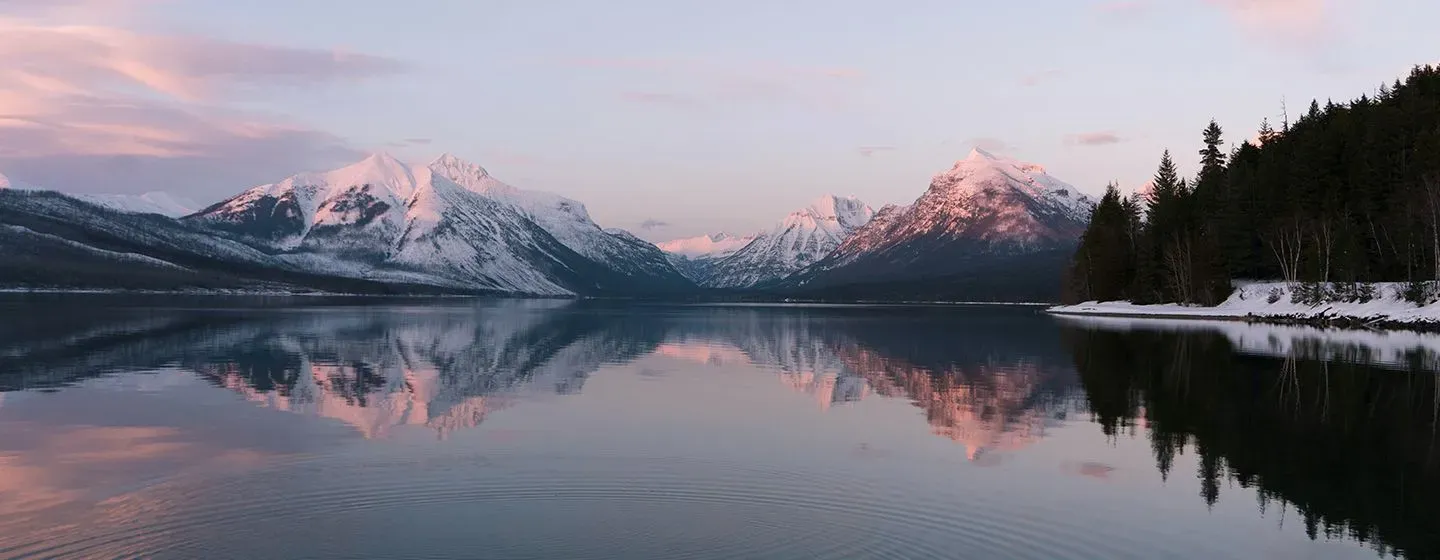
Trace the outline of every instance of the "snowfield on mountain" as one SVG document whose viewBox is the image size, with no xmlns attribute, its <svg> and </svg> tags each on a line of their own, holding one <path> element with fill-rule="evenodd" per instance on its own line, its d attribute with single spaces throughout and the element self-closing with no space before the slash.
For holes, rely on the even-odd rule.
<svg viewBox="0 0 1440 560">
<path fill-rule="evenodd" d="M 329 262 L 338 273 L 362 277 L 423 277 L 436 283 L 536 295 L 679 290 L 690 284 L 669 264 L 658 249 L 631 243 L 599 228 L 579 203 L 551 194 L 518 190 L 493 178 L 482 168 L 446 154 L 425 166 L 409 166 L 386 154 L 375 154 L 353 165 L 327 172 L 299 174 L 276 183 L 255 187 L 187 218 L 193 222 L 258 241 L 288 256 L 293 264 Z"/>
<path fill-rule="evenodd" d="M 908 206 L 885 206 L 869 222 L 852 233 L 834 252 L 784 281 L 781 287 L 803 290 L 892 282 L 916 282 L 953 277 L 957 286 L 968 282 L 982 270 L 991 277 L 1025 270 L 1015 279 L 1024 283 L 1039 261 L 1068 254 L 1086 227 L 1094 201 L 1074 187 L 1049 175 L 1042 166 L 998 156 L 977 148 L 950 169 L 935 175 L 927 191 Z M 959 291 L 945 298 L 964 296 Z M 1057 267 L 1052 279 L 1060 277 Z"/>
<path fill-rule="evenodd" d="M 821 259 L 832 252 L 854 232 L 866 224 L 873 215 L 872 208 L 855 198 L 827 195 L 816 200 L 805 208 L 791 213 L 773 228 L 760 234 L 744 247 L 717 262 L 705 277 L 697 280 L 703 285 L 718 288 L 746 288 L 782 279 Z"/>
</svg>

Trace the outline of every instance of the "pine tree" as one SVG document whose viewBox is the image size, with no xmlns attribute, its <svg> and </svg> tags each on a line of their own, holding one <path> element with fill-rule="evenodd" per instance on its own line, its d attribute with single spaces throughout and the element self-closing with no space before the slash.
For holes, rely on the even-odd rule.
<svg viewBox="0 0 1440 560">
<path fill-rule="evenodd" d="M 1100 270 L 1130 258 L 1134 269 L 1123 295 L 1137 302 L 1180 301 L 1214 302 L 1228 290 L 1228 277 L 1343 282 L 1411 281 L 1430 282 L 1440 278 L 1440 127 L 1440 69 L 1421 65 L 1407 77 L 1347 103 L 1312 101 L 1302 117 L 1293 122 L 1283 113 L 1278 131 L 1266 120 L 1260 124 L 1258 143 L 1242 142 L 1227 154 L 1217 122 L 1204 129 L 1199 171 L 1192 182 L 1182 180 L 1168 150 L 1155 173 L 1153 197 L 1109 200 L 1089 247 Z M 1102 285 L 1118 275 L 1110 273 L 1091 277 L 1098 291 L 1113 295 L 1115 288 Z M 1417 300 L 1428 298 L 1435 288 L 1414 289 Z"/>
<path fill-rule="evenodd" d="M 1131 238 L 1132 218 L 1116 186 L 1112 182 L 1093 211 L 1091 221 L 1081 239 L 1070 277 L 1069 295 L 1066 299 L 1072 302 L 1095 300 L 1106 301 L 1125 299 L 1134 277 L 1134 246 Z"/>
<path fill-rule="evenodd" d="M 1216 121 L 1212 119 L 1207 127 L 1203 132 L 1203 142 L 1205 147 L 1200 150 L 1201 160 L 1201 170 L 1197 178 L 1197 184 L 1219 180 L 1223 174 L 1226 163 L 1226 153 L 1220 148 L 1225 144 L 1222 137 L 1223 131 Z"/>
<path fill-rule="evenodd" d="M 1236 230 L 1242 221 L 1237 203 L 1229 188 L 1227 163 L 1222 129 L 1213 118 L 1202 134 L 1203 148 L 1199 151 L 1201 167 L 1194 184 L 1189 220 L 1185 225 L 1192 250 L 1192 259 L 1189 264 L 1193 301 L 1205 304 L 1216 304 L 1230 293 L 1229 265 L 1226 253 L 1221 246 L 1233 245 L 1224 232 Z"/>
<path fill-rule="evenodd" d="M 1263 119 L 1257 136 L 1259 141 L 1262 145 L 1270 143 L 1274 140 L 1277 135 L 1276 131 L 1271 126 L 1267 118 Z"/>
</svg>

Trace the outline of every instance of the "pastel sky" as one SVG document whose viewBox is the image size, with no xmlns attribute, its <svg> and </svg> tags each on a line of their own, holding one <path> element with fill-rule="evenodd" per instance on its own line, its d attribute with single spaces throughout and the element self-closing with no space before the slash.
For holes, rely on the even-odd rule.
<svg viewBox="0 0 1440 560">
<path fill-rule="evenodd" d="M 523 188 L 553 191 L 584 201 L 597 221 L 657 240 L 720 230 L 757 231 L 824 193 L 855 195 L 874 205 L 910 202 L 924 190 L 930 178 L 976 146 L 1043 164 L 1056 176 L 1095 194 L 1111 179 L 1131 188 L 1151 175 L 1162 149 L 1171 148 L 1189 172 L 1204 124 L 1216 117 L 1234 142 L 1253 135 L 1262 117 L 1278 120 L 1283 100 L 1300 113 L 1311 98 L 1349 100 L 1440 56 L 1440 3 L 1429 0 L 897 0 L 889 2 L 850 0 L 452 0 L 0 0 L 0 172 L 22 182 L 73 192 L 135 193 L 164 189 L 205 203 L 300 171 L 332 168 L 379 149 L 419 162 L 446 151 L 481 164 L 502 180 Z"/>
</svg>

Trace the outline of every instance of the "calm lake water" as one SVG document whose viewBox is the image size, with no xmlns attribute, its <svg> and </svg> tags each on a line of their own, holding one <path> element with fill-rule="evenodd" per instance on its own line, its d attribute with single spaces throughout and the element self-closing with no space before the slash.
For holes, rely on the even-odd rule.
<svg viewBox="0 0 1440 560">
<path fill-rule="evenodd" d="M 553 301 L 254 299 L 87 296 L 12 297 L 0 301 L 0 557 L 660 559 L 991 558 L 1428 558 L 1440 554 L 1440 470 L 1436 370 L 1440 338 L 1410 333 L 1346 333 L 1227 324 L 1177 324 L 1051 318 L 1034 308 L 686 306 Z"/>
</svg>

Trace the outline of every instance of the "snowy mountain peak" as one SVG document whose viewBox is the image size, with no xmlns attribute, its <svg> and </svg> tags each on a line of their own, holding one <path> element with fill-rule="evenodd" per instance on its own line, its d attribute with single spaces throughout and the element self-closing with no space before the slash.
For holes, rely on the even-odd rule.
<svg viewBox="0 0 1440 560">
<path fill-rule="evenodd" d="M 725 232 L 720 232 L 711 234 L 662 242 L 655 244 L 665 252 L 693 259 L 700 258 L 718 258 L 728 256 L 753 241 L 756 237 L 752 236 L 741 237 Z"/>
<path fill-rule="evenodd" d="M 429 168 L 437 170 L 447 170 L 452 172 L 456 175 L 475 177 L 490 177 L 489 172 L 485 168 L 481 166 L 458 157 L 449 153 L 444 153 L 431 162 Z"/>
<path fill-rule="evenodd" d="M 433 172 L 450 180 L 471 191 L 500 198 L 511 199 L 518 199 L 530 194 L 500 181 L 489 174 L 488 170 L 481 166 L 445 152 L 427 166 Z"/>
<path fill-rule="evenodd" d="M 4 174 L 0 174 L 0 189 L 6 189 L 11 187 L 11 182 Z"/>
<path fill-rule="evenodd" d="M 407 191 L 399 194 L 407 197 L 412 194 L 416 179 L 411 167 L 386 152 L 376 152 L 353 164 L 324 174 L 326 182 L 334 186 L 350 187 L 368 184 L 392 187 L 405 187 L 399 190 Z"/>
<path fill-rule="evenodd" d="M 1132 195 L 1143 202 L 1148 202 L 1153 199 L 1155 192 L 1155 184 L 1153 180 L 1149 180 L 1137 187 Z"/>
<path fill-rule="evenodd" d="M 993 154 L 979 147 L 974 147 L 966 158 L 966 161 L 992 161 L 1000 159 Z"/>
<path fill-rule="evenodd" d="M 977 148 L 965 159 L 958 161 L 951 169 L 936 175 L 932 181 L 929 194 L 945 198 L 966 199 L 990 193 L 1017 191 L 1030 198 L 1043 201 L 1048 205 L 1057 206 L 1065 212 L 1078 216 L 1087 216 L 1094 202 L 1070 185 L 1049 175 L 1045 168 L 1040 165 L 995 155 Z"/>
<path fill-rule="evenodd" d="M 709 286 L 727 288 L 742 288 L 782 279 L 821 259 L 838 247 L 851 233 L 864 226 L 874 215 L 873 209 L 854 197 L 827 195 L 814 201 L 805 208 L 791 213 L 781 222 L 718 263 L 702 283 Z"/>
<path fill-rule="evenodd" d="M 815 287 L 965 273 L 968 265 L 988 259 L 1006 259 L 1019 255 L 1066 249 L 1083 233 L 1094 202 L 1072 186 L 1047 174 L 1042 166 L 999 156 L 977 149 L 950 169 L 936 175 L 927 190 L 909 206 L 886 206 L 823 260 L 792 278 L 799 285 Z"/>
<path fill-rule="evenodd" d="M 782 230 L 799 225 L 807 227 L 819 227 L 831 232 L 846 231 L 860 227 L 873 216 L 873 209 L 853 196 L 826 195 L 814 201 L 804 209 L 791 213 L 778 229 Z"/>
</svg>

